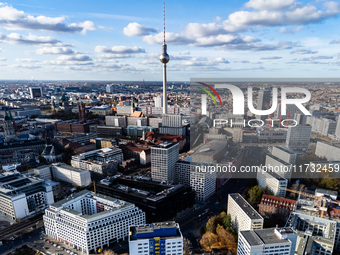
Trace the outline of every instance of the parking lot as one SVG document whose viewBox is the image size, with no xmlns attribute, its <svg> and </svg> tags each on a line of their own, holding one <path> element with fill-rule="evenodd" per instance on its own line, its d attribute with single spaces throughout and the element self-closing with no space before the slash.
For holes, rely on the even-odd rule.
<svg viewBox="0 0 340 255">
<path fill-rule="evenodd" d="M 48 254 L 61 255 L 79 255 L 86 254 L 78 250 L 72 248 L 72 247 L 65 244 L 61 242 L 59 242 L 53 239 L 45 237 L 44 233 L 42 232 L 41 231 L 39 240 L 37 240 L 33 242 L 33 246 L 37 249 L 43 252 Z"/>
</svg>

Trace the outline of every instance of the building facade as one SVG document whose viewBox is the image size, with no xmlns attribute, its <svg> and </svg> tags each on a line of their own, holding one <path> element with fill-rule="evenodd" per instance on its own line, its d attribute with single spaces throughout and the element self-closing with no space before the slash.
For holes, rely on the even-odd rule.
<svg viewBox="0 0 340 255">
<path fill-rule="evenodd" d="M 183 255 L 183 237 L 180 230 L 178 223 L 172 222 L 163 222 L 143 225 L 135 226 L 130 226 L 129 243 L 129 253 L 139 255 L 157 255 L 155 254 L 164 255 L 168 254 L 175 255 Z"/>
<path fill-rule="evenodd" d="M 101 248 L 108 247 L 111 243 L 127 239 L 130 225 L 138 225 L 145 224 L 145 213 L 133 204 L 110 197 L 84 190 L 72 196 L 51 205 L 45 210 L 44 223 L 46 235 L 58 241 L 68 245 L 87 254 L 95 253 Z"/>
<path fill-rule="evenodd" d="M 260 214 L 238 193 L 233 193 L 228 195 L 228 205 L 227 212 L 231 217 L 232 224 L 234 228 L 237 232 L 241 231 L 250 230 L 262 229 L 264 220 Z"/>
<path fill-rule="evenodd" d="M 164 142 L 160 144 L 151 148 L 151 177 L 156 180 L 160 180 L 165 181 L 170 183 L 175 181 L 175 173 L 176 163 L 179 157 L 179 147 L 178 143 Z"/>
</svg>

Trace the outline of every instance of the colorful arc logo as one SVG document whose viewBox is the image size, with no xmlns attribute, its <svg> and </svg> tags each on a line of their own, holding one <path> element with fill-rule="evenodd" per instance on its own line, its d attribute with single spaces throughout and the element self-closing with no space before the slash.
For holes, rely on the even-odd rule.
<svg viewBox="0 0 340 255">
<path fill-rule="evenodd" d="M 214 92 L 214 93 L 217 97 L 218 98 L 221 105 L 222 107 L 223 105 L 221 99 L 219 95 L 215 89 L 211 86 L 207 84 L 203 83 L 199 83 L 201 84 L 208 88 L 212 91 Z M 211 92 L 204 88 L 199 88 L 208 94 L 213 100 L 215 104 L 216 106 L 217 104 L 215 97 L 212 94 Z"/>
</svg>

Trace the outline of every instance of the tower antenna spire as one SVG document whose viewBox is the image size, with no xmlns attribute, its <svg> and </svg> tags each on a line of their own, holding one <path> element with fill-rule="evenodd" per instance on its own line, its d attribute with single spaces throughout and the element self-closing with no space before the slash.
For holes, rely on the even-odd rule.
<svg viewBox="0 0 340 255">
<path fill-rule="evenodd" d="M 165 0 L 163 3 L 163 44 L 165 44 Z"/>
</svg>

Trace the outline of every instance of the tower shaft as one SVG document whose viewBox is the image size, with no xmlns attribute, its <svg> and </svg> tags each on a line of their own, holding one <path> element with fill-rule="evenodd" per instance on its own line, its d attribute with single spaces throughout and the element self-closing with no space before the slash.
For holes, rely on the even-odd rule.
<svg viewBox="0 0 340 255">
<path fill-rule="evenodd" d="M 167 104 L 167 78 L 166 67 L 166 63 L 164 63 L 163 66 L 163 114 L 167 114 L 167 107 L 168 109 Z"/>
</svg>

